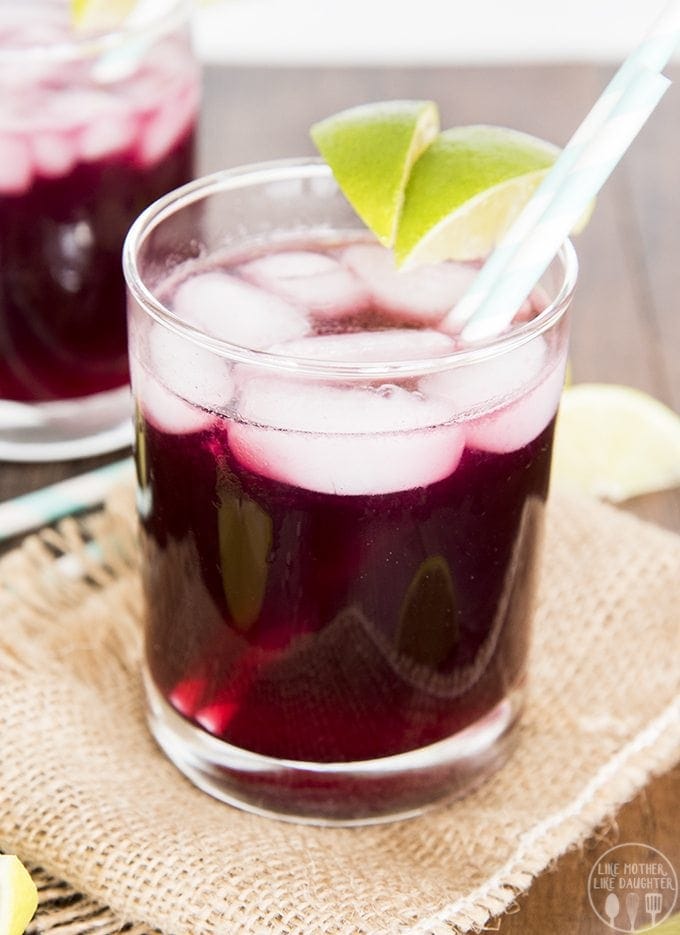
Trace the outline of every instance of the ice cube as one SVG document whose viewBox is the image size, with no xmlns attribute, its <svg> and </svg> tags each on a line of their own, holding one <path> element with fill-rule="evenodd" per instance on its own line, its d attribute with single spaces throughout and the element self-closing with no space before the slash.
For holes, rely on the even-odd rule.
<svg viewBox="0 0 680 935">
<path fill-rule="evenodd" d="M 244 264 L 241 269 L 244 275 L 249 275 L 255 280 L 266 282 L 294 279 L 309 276 L 313 276 L 336 271 L 340 265 L 335 259 L 326 254 L 313 251 L 282 251 L 270 254 Z"/>
<path fill-rule="evenodd" d="M 30 187 L 33 176 L 33 166 L 30 149 L 28 143 L 20 137 L 0 136 L 0 195 L 16 195 L 24 193 Z"/>
<path fill-rule="evenodd" d="M 148 332 L 148 351 L 149 369 L 168 390 L 192 404 L 203 408 L 223 411 L 227 409 L 233 395 L 234 386 L 229 363 L 223 358 L 195 345 L 191 341 L 172 332 L 155 322 Z"/>
<path fill-rule="evenodd" d="M 530 443 L 547 427 L 556 412 L 563 387 L 566 358 L 564 357 L 545 370 L 540 383 L 507 405 L 466 424 L 466 442 L 468 446 L 480 450 L 499 453 L 515 451 Z"/>
<path fill-rule="evenodd" d="M 255 349 L 264 348 L 276 343 L 300 337 L 308 333 L 311 326 L 302 312 L 282 299 L 241 280 L 221 272 L 210 272 L 200 274 L 184 281 L 177 290 L 172 301 L 172 307 L 176 314 L 212 336 L 245 347 Z"/>
<path fill-rule="evenodd" d="M 198 104 L 198 89 L 193 83 L 177 95 L 171 96 L 168 103 L 148 119 L 143 129 L 138 151 L 138 159 L 142 166 L 155 165 L 174 148 L 190 130 L 197 118 Z"/>
<path fill-rule="evenodd" d="M 544 310 L 548 306 L 550 301 L 546 291 L 540 286 L 536 286 L 522 304 L 513 319 L 513 324 L 521 324 L 530 321 Z"/>
<path fill-rule="evenodd" d="M 497 408 L 507 403 L 527 388 L 538 382 L 547 361 L 548 351 L 544 337 L 538 336 L 526 344 L 499 356 L 473 364 L 467 364 L 421 378 L 419 387 L 426 396 L 450 401 L 451 413 L 455 419 Z"/>
<path fill-rule="evenodd" d="M 367 302 L 368 294 L 366 289 L 354 274 L 329 255 L 311 251 L 287 251 L 268 255 L 245 264 L 239 270 L 246 279 L 304 307 L 316 316 L 331 317 L 359 311 Z"/>
<path fill-rule="evenodd" d="M 111 154 L 123 152 L 133 145 L 137 132 L 136 123 L 129 114 L 109 114 L 106 118 L 92 121 L 82 130 L 79 143 L 80 157 L 85 161 L 95 161 Z"/>
<path fill-rule="evenodd" d="M 40 123 L 56 131 L 87 127 L 95 121 L 105 121 L 114 117 L 120 117 L 126 113 L 126 107 L 114 94 L 101 90 L 73 88 L 45 98 Z"/>
<path fill-rule="evenodd" d="M 378 332 L 360 332 L 343 334 L 311 336 L 275 345 L 267 349 L 272 353 L 315 360 L 365 362 L 413 360 L 441 356 L 452 353 L 456 346 L 453 339 L 435 330 L 392 329 Z"/>
<path fill-rule="evenodd" d="M 241 388 L 239 414 L 246 421 L 230 423 L 229 445 L 243 465 L 254 472 L 288 484 L 323 493 L 350 495 L 391 493 L 428 485 L 444 478 L 454 471 L 462 453 L 465 435 L 459 425 L 445 423 L 449 408 L 436 400 L 428 400 L 397 386 L 383 386 L 379 390 L 322 385 L 265 377 L 254 377 Z"/>
<path fill-rule="evenodd" d="M 374 303 L 393 316 L 435 324 L 451 309 L 467 289 L 478 271 L 472 266 L 447 262 L 406 271 L 397 270 L 392 253 L 377 244 L 353 244 L 343 252 L 343 262 L 363 280 Z"/>
<path fill-rule="evenodd" d="M 155 377 L 138 364 L 132 371 L 132 383 L 134 395 L 146 419 L 157 428 L 167 433 L 181 435 L 194 433 L 208 429 L 213 421 L 211 415 L 203 410 L 191 405 L 165 388 Z"/>
<path fill-rule="evenodd" d="M 39 175 L 50 178 L 64 176 L 70 172 L 77 160 L 76 141 L 73 135 L 47 131 L 33 135 L 31 139 L 31 147 L 36 170 Z"/>
</svg>

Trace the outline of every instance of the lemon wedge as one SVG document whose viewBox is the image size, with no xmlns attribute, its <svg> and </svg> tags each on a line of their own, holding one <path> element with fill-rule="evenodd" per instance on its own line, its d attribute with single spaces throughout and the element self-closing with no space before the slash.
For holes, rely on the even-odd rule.
<svg viewBox="0 0 680 935">
<path fill-rule="evenodd" d="M 37 889 L 30 875 L 17 856 L 0 854 L 0 935 L 22 935 L 36 911 L 38 902 Z"/>
<path fill-rule="evenodd" d="M 557 422 L 553 459 L 553 479 L 555 483 L 615 502 L 620 502 L 643 494 L 670 489 L 680 485 L 680 416 L 651 396 L 634 388 L 612 384 L 575 384 L 564 390 Z"/>
</svg>

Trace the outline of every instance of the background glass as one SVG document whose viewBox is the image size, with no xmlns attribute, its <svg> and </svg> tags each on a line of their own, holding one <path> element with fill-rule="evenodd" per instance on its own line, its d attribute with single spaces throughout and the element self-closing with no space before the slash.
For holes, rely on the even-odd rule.
<svg viewBox="0 0 680 935">
<path fill-rule="evenodd" d="M 14 460 L 49 460 L 84 456 L 124 446 L 130 441 L 124 286 L 119 257 L 127 228 L 146 205 L 193 176 L 194 133 L 199 105 L 199 70 L 191 50 L 188 22 L 190 4 L 181 0 L 167 0 L 145 15 L 143 6 L 120 30 L 102 35 L 76 34 L 70 22 L 68 0 L 0 0 L 0 458 Z"/>
</svg>

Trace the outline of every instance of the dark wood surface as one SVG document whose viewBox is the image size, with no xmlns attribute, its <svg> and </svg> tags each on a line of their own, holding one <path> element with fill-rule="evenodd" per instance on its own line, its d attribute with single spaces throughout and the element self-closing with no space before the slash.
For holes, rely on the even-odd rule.
<svg viewBox="0 0 680 935">
<path fill-rule="evenodd" d="M 601 194 L 593 220 L 576 242 L 581 268 L 575 303 L 571 357 L 574 381 L 618 382 L 640 387 L 680 411 L 680 88 L 672 88 Z M 253 161 L 313 153 L 307 130 L 313 121 L 342 108 L 365 101 L 401 97 L 436 99 L 445 126 L 468 123 L 495 123 L 514 127 L 563 144 L 600 92 L 610 72 L 594 65 L 528 67 L 393 69 L 252 68 L 226 67 L 209 69 L 200 139 L 199 171 L 205 172 Z M 602 838 L 595 836 L 585 849 L 565 855 L 518 900 L 515 909 L 493 923 L 503 935 L 601 935 L 608 930 L 588 906 L 586 886 L 591 863 L 613 842 L 640 841 L 662 850 L 680 873 L 680 838 L 679 829 L 680 767 L 655 780 L 616 816 Z M 0 501 L 113 459 L 119 454 L 85 461 L 42 465 L 0 465 Z M 680 492 L 638 498 L 624 508 L 680 533 Z M 668 73 L 678 80 L 680 69 Z"/>
</svg>

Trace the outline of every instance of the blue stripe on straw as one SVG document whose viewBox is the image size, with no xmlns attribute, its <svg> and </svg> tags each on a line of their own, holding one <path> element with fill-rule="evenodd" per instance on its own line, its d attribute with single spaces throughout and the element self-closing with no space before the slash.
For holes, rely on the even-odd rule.
<svg viewBox="0 0 680 935">
<path fill-rule="evenodd" d="M 579 156 L 555 193 L 549 206 L 539 221 L 522 241 L 496 278 L 462 332 L 463 340 L 475 341 L 495 335 L 510 323 L 515 312 L 550 263 L 569 231 L 580 217 L 585 207 L 603 185 L 670 85 L 668 78 L 644 68 L 625 92 L 603 126 Z"/>
<path fill-rule="evenodd" d="M 81 512 L 102 502 L 116 482 L 133 478 L 133 461 L 131 457 L 119 461 L 18 497 L 0 504 L 0 542 L 55 521 L 69 515 Z"/>
<path fill-rule="evenodd" d="M 646 70 L 657 72 L 664 68 L 671 56 L 680 36 L 680 0 L 673 0 L 664 9 L 641 44 L 635 49 L 617 71 L 584 120 L 579 126 L 537 190 L 489 258 L 465 294 L 443 322 L 444 329 L 456 331 L 467 323 L 493 287 L 495 281 L 518 247 L 539 221 L 575 164 L 589 144 L 616 109 L 639 74 Z M 580 219 L 578 214 L 574 223 Z"/>
</svg>

